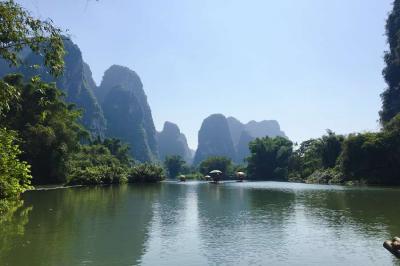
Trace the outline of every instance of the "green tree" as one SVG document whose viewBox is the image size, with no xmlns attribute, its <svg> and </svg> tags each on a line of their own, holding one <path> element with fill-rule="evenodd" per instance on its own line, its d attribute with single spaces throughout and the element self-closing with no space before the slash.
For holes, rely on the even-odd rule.
<svg viewBox="0 0 400 266">
<path fill-rule="evenodd" d="M 380 114 L 380 118 L 382 125 L 388 122 L 400 112 L 400 41 L 399 37 L 400 33 L 400 0 L 395 0 L 393 4 L 393 9 L 387 20 L 386 27 L 386 34 L 389 47 L 389 51 L 386 52 L 384 58 L 386 65 L 383 71 L 384 78 L 388 86 L 381 96 L 383 105 Z"/>
<path fill-rule="evenodd" d="M 102 144 L 92 144 L 88 145 L 82 145 L 79 152 L 74 153 L 68 165 L 68 185 L 88 185 L 111 184 L 127 183 L 127 176 L 130 165 L 127 165 L 127 161 L 130 162 L 130 157 L 126 162 L 125 159 L 119 161 L 117 156 L 113 155 L 109 148 Z M 125 158 L 125 156 L 121 157 Z"/>
<path fill-rule="evenodd" d="M 302 180 L 310 176 L 313 172 L 322 167 L 322 162 L 320 154 L 319 143 L 319 139 L 310 139 L 301 143 L 298 149 L 294 151 L 289 161 L 289 174 L 291 178 L 299 179 Z"/>
<path fill-rule="evenodd" d="M 203 175 L 207 175 L 210 171 L 215 170 L 219 170 L 226 176 L 230 175 L 232 171 L 232 160 L 229 158 L 221 156 L 211 156 L 213 157 L 209 157 L 201 162 L 199 166 L 199 170 Z"/>
<path fill-rule="evenodd" d="M 173 155 L 169 156 L 166 156 L 166 157 L 164 161 L 164 165 L 167 171 L 169 178 L 175 178 L 184 170 L 186 162 L 183 159 L 180 155 Z"/>
<path fill-rule="evenodd" d="M 99 137 L 92 143 L 95 144 L 100 144 L 105 146 L 110 151 L 111 155 L 115 156 L 123 165 L 130 166 L 133 162 L 133 160 L 130 154 L 130 146 L 124 143 L 119 139 L 113 138 L 107 138 L 103 140 L 102 141 Z"/>
<path fill-rule="evenodd" d="M 291 157 L 293 150 L 293 143 L 288 139 L 281 137 L 269 138 L 271 137 L 266 137 L 262 138 L 258 138 L 249 144 L 250 152 L 251 156 L 247 159 L 248 163 L 247 171 L 250 178 L 260 180 L 287 180 L 288 174 L 289 158 Z"/>
<path fill-rule="evenodd" d="M 21 193 L 30 188 L 31 175 L 30 174 L 29 165 L 25 162 L 20 160 L 19 157 L 21 153 L 19 147 L 16 143 L 16 132 L 0 128 L 0 212 L 2 208 L 3 210 L 2 205 L 4 205 L 3 199 L 9 199 L 17 197 Z"/>
<path fill-rule="evenodd" d="M 33 183 L 38 184 L 61 183 L 65 182 L 68 174 L 67 163 L 73 153 L 79 151 L 79 141 L 84 138 L 88 137 L 88 132 L 76 121 L 80 116 L 80 111 L 74 109 L 74 107 L 65 103 L 62 99 L 62 93 L 52 84 L 44 83 L 37 79 L 34 79 L 30 82 L 24 84 L 22 76 L 18 75 L 9 75 L 4 78 L 4 81 L 17 89 L 21 97 L 17 104 L 10 106 L 10 110 L 0 119 L 0 123 L 10 129 L 17 131 L 22 141 L 21 146 L 23 152 L 20 156 L 22 160 L 27 161 L 32 167 Z"/>
<path fill-rule="evenodd" d="M 383 130 L 377 133 L 372 133 L 352 134 L 344 141 L 341 163 L 342 170 L 348 180 L 363 181 L 370 184 L 375 184 L 396 185 L 400 184 L 400 113 L 386 124 Z"/>
<path fill-rule="evenodd" d="M 342 145 L 344 141 L 344 136 L 335 134 L 332 130 L 327 130 L 327 134 L 317 139 L 312 139 L 302 142 L 297 150 L 294 151 L 289 163 L 289 175 L 292 179 L 299 180 L 304 180 L 311 176 L 316 170 L 321 171 L 332 168 L 335 168 L 342 151 Z"/>
<path fill-rule="evenodd" d="M 322 166 L 324 169 L 331 168 L 335 167 L 337 160 L 339 157 L 342 151 L 342 144 L 344 140 L 344 136 L 340 135 L 337 135 L 332 131 L 328 129 L 327 134 L 323 136 L 320 140 L 319 147 L 319 152 L 321 155 L 321 160 Z"/>
<path fill-rule="evenodd" d="M 128 182 L 133 183 L 156 183 L 162 181 L 165 177 L 164 173 L 164 169 L 160 166 L 155 164 L 146 163 L 142 163 L 134 166 L 129 170 L 128 177 Z"/>
</svg>

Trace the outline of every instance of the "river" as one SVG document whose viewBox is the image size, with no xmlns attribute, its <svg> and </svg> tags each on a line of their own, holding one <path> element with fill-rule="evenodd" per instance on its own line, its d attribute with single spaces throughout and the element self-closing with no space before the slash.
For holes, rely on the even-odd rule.
<svg viewBox="0 0 400 266">
<path fill-rule="evenodd" d="M 217 185 L 200 182 L 163 182 L 155 185 L 128 185 L 104 187 L 87 187 L 24 192 L 22 205 L 0 221 L 0 265 L 67 265 L 270 265 L 400 265 L 394 257 L 382 247 L 383 241 L 400 234 L 400 188 L 349 187 L 271 182 L 229 182 Z"/>
</svg>

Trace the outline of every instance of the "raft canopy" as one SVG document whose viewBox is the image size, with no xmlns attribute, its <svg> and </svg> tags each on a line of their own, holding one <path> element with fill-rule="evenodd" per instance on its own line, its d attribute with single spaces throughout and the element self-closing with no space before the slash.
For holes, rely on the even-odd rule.
<svg viewBox="0 0 400 266">
<path fill-rule="evenodd" d="M 219 170 L 213 170 L 208 173 L 212 175 L 218 175 L 223 173 Z"/>
<path fill-rule="evenodd" d="M 236 172 L 236 175 L 239 177 L 243 177 L 247 175 L 243 172 L 239 171 L 240 172 Z"/>
</svg>

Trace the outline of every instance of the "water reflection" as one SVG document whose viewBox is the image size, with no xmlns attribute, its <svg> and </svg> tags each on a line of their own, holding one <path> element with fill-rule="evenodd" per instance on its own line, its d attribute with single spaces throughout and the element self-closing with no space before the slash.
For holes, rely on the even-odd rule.
<svg viewBox="0 0 400 266">
<path fill-rule="evenodd" d="M 28 222 L 28 217 L 29 213 L 32 209 L 32 207 L 24 207 L 24 200 L 15 200 L 7 203 L 8 207 L 6 212 L 1 213 L 0 218 L 0 262 L 4 261 L 8 261 L 10 256 L 12 255 L 11 252 L 13 249 L 12 243 L 17 239 L 23 237 L 25 232 L 25 226 Z"/>
<path fill-rule="evenodd" d="M 298 200 L 306 207 L 304 210 L 305 223 L 310 224 L 314 226 L 314 231 L 320 231 L 324 235 L 333 239 L 337 242 L 350 243 L 346 245 L 341 249 L 347 248 L 342 252 L 351 254 L 355 257 L 354 261 L 361 263 L 367 259 L 373 264 L 381 264 L 383 260 L 389 262 L 391 258 L 393 264 L 400 265 L 399 261 L 390 256 L 382 247 L 381 249 L 382 241 L 400 233 L 399 213 L 400 209 L 397 205 L 393 204 L 399 194 L 399 190 L 378 188 L 360 189 L 349 188 L 339 191 L 332 191 L 306 192 L 302 193 L 298 196 Z M 363 258 L 357 255 L 363 253 Z M 325 247 L 330 247 L 330 245 L 325 245 Z"/>
<path fill-rule="evenodd" d="M 291 218 L 293 211 L 294 196 L 289 193 L 280 193 L 272 191 L 269 194 L 262 190 L 256 189 L 250 189 L 244 185 L 234 183 L 224 187 L 211 188 L 215 193 L 210 196 L 209 192 L 202 194 L 203 205 L 200 211 L 201 234 L 204 250 L 204 254 L 208 259 L 210 263 L 245 264 L 264 264 L 267 257 L 269 263 L 278 262 L 283 264 L 286 260 L 284 254 L 288 251 L 283 247 L 276 249 L 286 237 L 286 227 Z"/>
<path fill-rule="evenodd" d="M 121 186 L 117 187 L 105 187 L 70 189 L 30 192 L 25 195 L 25 202 L 34 207 L 29 216 L 29 221 L 25 227 L 25 233 L 20 237 L 15 237 L 6 242 L 13 248 L 8 252 L 1 251 L 6 256 L 6 261 L 0 261 L 0 265 L 127 265 L 131 265 L 138 260 L 142 254 L 148 233 L 147 228 L 142 226 L 149 223 L 152 217 L 152 202 L 159 191 L 160 186 L 146 187 Z"/>
<path fill-rule="evenodd" d="M 162 187 L 162 192 L 160 196 L 153 206 L 153 218 L 150 229 L 150 236 L 146 247 L 146 252 L 140 261 L 142 265 L 204 265 L 202 256 L 197 253 L 199 244 L 198 229 L 198 202 L 197 193 L 198 187 L 196 183 L 189 183 L 183 184 L 171 183 Z"/>
<path fill-rule="evenodd" d="M 400 190 L 379 188 L 354 188 L 269 182 L 226 183 L 218 185 L 196 182 L 177 183 L 172 182 L 155 185 L 141 186 L 125 186 L 69 189 L 29 192 L 24 195 L 24 203 L 20 202 L 7 215 L 0 218 L 0 265 L 250 265 L 339 265 L 400 265 L 382 246 L 383 240 L 400 233 L 400 211 L 396 203 Z"/>
</svg>

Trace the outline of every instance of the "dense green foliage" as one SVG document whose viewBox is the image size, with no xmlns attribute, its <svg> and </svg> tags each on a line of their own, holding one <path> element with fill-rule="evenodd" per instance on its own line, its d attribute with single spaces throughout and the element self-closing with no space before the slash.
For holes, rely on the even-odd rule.
<svg viewBox="0 0 400 266">
<path fill-rule="evenodd" d="M 64 102 L 62 96 L 62 92 L 56 88 L 54 83 L 49 84 L 36 79 L 25 83 L 21 75 L 10 75 L 4 78 L 4 83 L 14 87 L 19 96 L 18 103 L 9 107 L 0 119 L 2 125 L 17 132 L 20 139 L 22 152 L 18 157 L 22 160 L 28 162 L 31 167 L 33 177 L 32 182 L 36 184 L 67 183 L 71 185 L 89 185 L 122 183 L 128 180 L 127 176 L 133 161 L 129 153 L 129 147 L 117 139 L 107 139 L 103 141 L 99 138 L 88 145 L 81 145 L 81 140 L 87 142 L 89 136 L 87 132 L 78 122 L 80 112 Z M 26 184 L 21 179 L 21 185 Z"/>
<path fill-rule="evenodd" d="M 247 171 L 250 179 L 260 180 L 287 180 L 289 159 L 292 154 L 293 148 L 292 142 L 283 137 L 276 137 L 274 138 L 267 137 L 263 138 L 258 138 L 250 143 L 249 145 L 251 156 L 247 159 L 248 163 Z"/>
<path fill-rule="evenodd" d="M 164 173 L 164 169 L 160 166 L 155 164 L 145 163 L 141 163 L 143 164 L 138 164 L 131 168 L 128 173 L 128 182 L 133 183 L 155 183 L 160 181 L 164 179 L 165 177 Z"/>
<path fill-rule="evenodd" d="M 389 47 L 389 51 L 386 52 L 384 57 L 386 65 L 385 69 L 383 71 L 383 75 L 388 86 L 381 96 L 383 105 L 380 114 L 382 124 L 387 123 L 400 112 L 400 43 L 399 39 L 400 29 L 400 0 L 395 0 L 393 4 L 393 9 L 387 20 L 386 29 L 386 34 Z"/>
<path fill-rule="evenodd" d="M 183 176 L 185 176 L 186 180 L 207 180 L 204 177 L 204 175 L 202 173 L 195 171 L 187 173 Z"/>
<path fill-rule="evenodd" d="M 26 162 L 20 160 L 18 157 L 21 153 L 19 147 L 16 143 L 17 141 L 15 132 L 1 128 L 0 129 L 0 213 L 4 203 L 1 199 L 10 199 L 14 198 L 21 193 L 30 188 L 30 184 L 31 178 L 29 166 Z"/>
<path fill-rule="evenodd" d="M 186 163 L 181 156 L 177 155 L 172 155 L 170 156 L 166 156 L 165 160 L 164 161 L 164 165 L 167 172 L 169 178 L 175 178 L 185 170 L 185 165 Z"/>
<path fill-rule="evenodd" d="M 134 164 L 129 152 L 129 147 L 117 139 L 106 139 L 102 141 L 99 138 L 88 145 L 82 145 L 79 152 L 75 153 L 70 161 L 69 168 L 69 185 L 98 185 L 119 184 L 128 182 L 131 183 L 154 183 L 163 180 L 165 177 L 163 168 L 157 165 L 148 163 L 142 164 Z"/>
<path fill-rule="evenodd" d="M 213 157 L 209 157 L 201 162 L 199 166 L 199 171 L 204 175 L 208 175 L 210 171 L 214 170 L 218 170 L 222 172 L 222 173 L 225 177 L 232 174 L 232 161 L 230 158 L 221 156 L 211 156 Z"/>
<path fill-rule="evenodd" d="M 89 145 L 83 145 L 78 153 L 73 155 L 69 165 L 69 172 L 70 172 L 68 184 L 71 185 L 86 185 L 109 184 L 127 183 L 127 175 L 131 164 L 131 160 L 128 154 L 129 150 L 127 146 L 122 144 L 119 140 L 113 139 L 107 139 L 103 141 L 98 140 Z"/>
<path fill-rule="evenodd" d="M 130 147 L 126 144 L 121 142 L 121 140 L 114 138 L 108 139 L 108 138 L 103 140 L 103 142 L 99 137 L 92 143 L 99 145 L 99 144 L 104 146 L 109 150 L 112 155 L 116 157 L 123 165 L 130 166 L 133 162 L 133 160 L 129 153 L 130 153 Z"/>
<path fill-rule="evenodd" d="M 1 124 L 7 128 L 17 131 L 21 140 L 21 148 L 22 150 L 21 159 L 28 162 L 32 167 L 33 183 L 38 184 L 61 183 L 66 181 L 68 172 L 67 169 L 67 163 L 73 153 L 78 151 L 80 139 L 86 136 L 87 132 L 76 122 L 81 113 L 70 106 L 61 99 L 62 93 L 52 84 L 45 83 L 37 79 L 32 79 L 32 81 L 25 83 L 21 75 L 9 75 L 3 80 L 8 84 L 16 88 L 20 96 L 18 103 L 11 106 L 9 111 L 0 119 Z"/>
<path fill-rule="evenodd" d="M 322 179 L 322 180 L 326 180 L 329 175 L 327 174 L 333 172 L 331 171 L 324 172 L 324 170 L 335 168 L 342 150 L 342 144 L 344 140 L 344 136 L 335 134 L 335 133 L 327 129 L 327 134 L 317 139 L 312 139 L 302 142 L 297 150 L 294 151 L 289 162 L 289 177 L 293 180 L 304 180 L 313 175 L 312 180 Z"/>
<path fill-rule="evenodd" d="M 400 115 L 398 115 L 385 125 L 381 132 L 373 133 L 369 132 L 365 133 L 351 134 L 346 137 L 328 131 L 328 134 L 318 139 L 313 139 L 303 142 L 298 149 L 294 152 L 289 164 L 289 176 L 291 181 L 300 181 L 314 183 L 351 183 L 374 184 L 396 185 L 400 184 Z"/>
<path fill-rule="evenodd" d="M 345 142 L 344 145 L 341 165 L 346 178 L 350 180 L 363 180 L 368 183 L 375 184 L 400 184 L 400 113 L 384 126 L 386 127 L 381 132 L 375 133 L 353 134 L 348 137 Z"/>
</svg>

